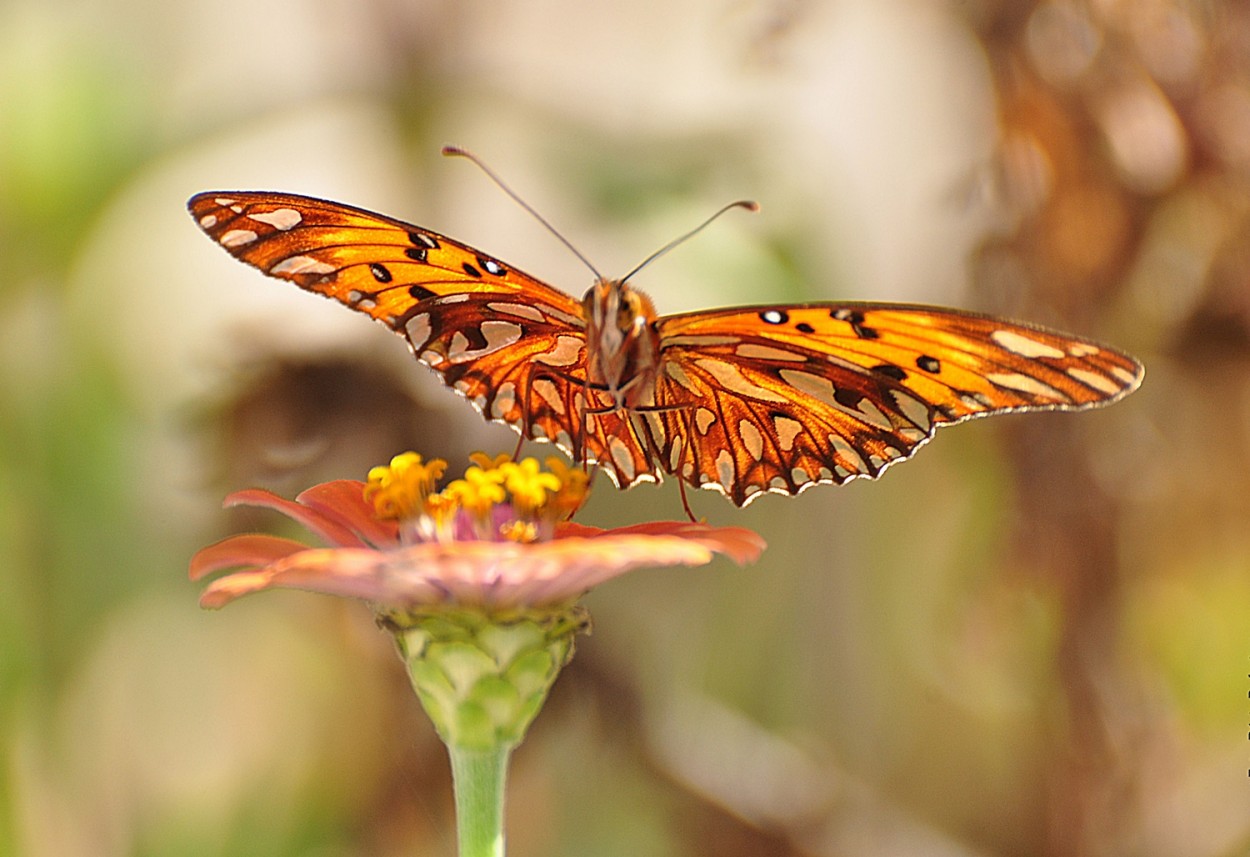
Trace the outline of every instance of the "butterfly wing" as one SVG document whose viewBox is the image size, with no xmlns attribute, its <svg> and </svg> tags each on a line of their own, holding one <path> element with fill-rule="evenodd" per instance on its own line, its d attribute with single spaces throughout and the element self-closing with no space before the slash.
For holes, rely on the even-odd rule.
<svg viewBox="0 0 1250 857">
<path fill-rule="evenodd" d="M 597 392 L 585 388 L 586 358 L 585 323 L 581 304 L 570 296 L 479 251 L 430 230 L 347 205 L 293 194 L 230 191 L 200 193 L 187 206 L 201 228 L 231 255 L 273 277 L 283 279 L 373 317 L 407 339 L 414 354 L 493 421 L 504 422 L 528 438 L 555 442 L 577 460 L 602 461 L 621 485 L 654 478 L 635 429 L 626 413 L 605 413 L 581 421 L 587 391 L 591 396 L 591 410 L 601 406 Z"/>
<path fill-rule="evenodd" d="M 893 462 L 909 457 L 940 425 L 1001 412 L 1038 409 L 1077 410 L 1113 402 L 1139 386 L 1144 369 L 1132 357 L 1085 339 L 987 316 L 932 307 L 882 304 L 816 304 L 788 307 L 750 307 L 663 317 L 660 321 L 661 362 L 656 388 L 656 410 L 645 415 L 660 464 L 695 486 L 720 490 L 740 506 L 764 492 L 796 494 L 815 483 L 842 483 L 856 477 L 874 478 Z"/>
</svg>

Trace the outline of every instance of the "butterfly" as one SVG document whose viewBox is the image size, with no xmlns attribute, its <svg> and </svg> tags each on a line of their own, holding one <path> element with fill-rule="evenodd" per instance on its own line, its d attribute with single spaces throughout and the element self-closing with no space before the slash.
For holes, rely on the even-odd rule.
<svg viewBox="0 0 1250 857">
<path fill-rule="evenodd" d="M 555 443 L 576 461 L 600 467 L 622 488 L 672 475 L 683 484 L 718 491 L 740 507 L 768 492 L 793 496 L 817 484 L 877 477 L 893 463 L 908 458 L 943 425 L 997 413 L 1033 410 L 1080 410 L 1114 402 L 1140 386 L 1144 366 L 1126 354 L 1081 337 L 985 315 L 931 306 L 861 302 L 749 306 L 658 316 L 651 299 L 624 280 L 596 279 L 581 301 L 485 253 L 428 229 L 340 203 L 278 192 L 213 191 L 193 196 L 187 206 L 201 229 L 231 255 L 263 272 L 367 314 L 406 339 L 414 355 L 490 420 L 505 423 L 525 438 Z"/>
</svg>

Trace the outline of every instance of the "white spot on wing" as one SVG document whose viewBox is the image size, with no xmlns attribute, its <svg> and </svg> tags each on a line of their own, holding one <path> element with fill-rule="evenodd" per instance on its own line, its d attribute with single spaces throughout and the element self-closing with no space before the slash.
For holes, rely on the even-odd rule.
<svg viewBox="0 0 1250 857">
<path fill-rule="evenodd" d="M 633 482 L 636 473 L 635 462 L 629 445 L 621 437 L 613 435 L 608 441 L 609 451 L 614 465 L 626 483 Z"/>
<path fill-rule="evenodd" d="M 762 359 L 778 361 L 799 362 L 806 362 L 806 358 L 803 354 L 771 346 L 754 343 L 742 343 L 734 350 L 738 356 L 749 359 Z"/>
<path fill-rule="evenodd" d="M 237 200 L 230 198 L 222 197 L 214 198 L 214 202 L 218 205 L 224 207 L 233 207 L 237 202 Z"/>
<path fill-rule="evenodd" d="M 1050 345 L 1038 341 L 1013 330 L 1001 329 L 991 334 L 991 339 L 1001 347 L 1013 353 L 1030 358 L 1046 357 L 1051 358 L 1061 358 L 1066 355 L 1063 351 Z"/>
<path fill-rule="evenodd" d="M 773 420 L 775 430 L 778 438 L 780 449 L 787 452 L 792 450 L 796 438 L 803 430 L 802 423 L 786 417 L 776 416 Z"/>
<path fill-rule="evenodd" d="M 205 229 L 209 229 L 216 225 L 218 219 L 217 219 L 216 215 L 208 214 L 201 218 L 199 222 L 200 226 Z"/>
<path fill-rule="evenodd" d="M 583 341 L 580 337 L 568 335 L 559 335 L 555 346 L 550 350 L 532 357 L 533 361 L 552 366 L 567 366 L 576 363 L 580 357 Z"/>
<path fill-rule="evenodd" d="M 698 367 L 712 376 L 721 387 L 742 396 L 770 402 L 785 402 L 789 400 L 748 380 L 736 366 L 718 359 L 703 358 L 695 361 Z"/>
<path fill-rule="evenodd" d="M 667 431 L 664 422 L 659 413 L 652 411 L 647 411 L 642 414 L 647 424 L 647 427 L 655 441 L 657 447 L 662 448 L 667 444 Z"/>
<path fill-rule="evenodd" d="M 489 320 L 481 323 L 478 329 L 486 343 L 481 349 L 469 350 L 469 342 L 462 332 L 458 331 L 454 334 L 449 348 L 448 359 L 453 363 L 467 362 L 488 355 L 519 341 L 524 330 L 518 325 L 511 322 L 496 320 Z"/>
<path fill-rule="evenodd" d="M 703 391 L 700 390 L 689 377 L 680 363 L 673 361 L 666 361 L 664 365 L 665 373 L 680 385 L 688 391 L 697 395 L 702 395 Z"/>
<path fill-rule="evenodd" d="M 270 212 L 249 214 L 249 218 L 272 226 L 282 231 L 287 231 L 302 222 L 302 214 L 295 209 L 287 208 L 280 208 Z"/>
<path fill-rule="evenodd" d="M 868 471 L 867 464 L 856 450 L 841 436 L 831 433 L 828 438 L 836 453 L 850 473 L 860 473 Z"/>
<path fill-rule="evenodd" d="M 926 432 L 931 428 L 930 407 L 920 400 L 900 390 L 894 390 L 891 394 L 898 408 L 907 419 L 921 430 Z"/>
<path fill-rule="evenodd" d="M 327 274 L 335 272 L 335 268 L 331 265 L 308 256 L 299 255 L 286 258 L 269 269 L 268 273 L 272 275 L 291 274 Z"/>
<path fill-rule="evenodd" d="M 763 453 L 763 437 L 759 430 L 751 420 L 743 418 L 738 425 L 739 436 L 751 457 L 757 461 L 761 460 Z"/>
<path fill-rule="evenodd" d="M 498 387 L 491 408 L 491 416 L 497 419 L 504 419 L 511 413 L 516 404 L 516 388 L 514 382 L 506 382 Z"/>
<path fill-rule="evenodd" d="M 837 409 L 842 407 L 834 398 L 835 389 L 833 383 L 827 379 L 808 372 L 786 369 L 782 369 L 778 372 L 782 379 L 797 391 Z"/>
<path fill-rule="evenodd" d="M 222 234 L 219 241 L 223 247 L 231 248 L 246 245 L 255 241 L 258 237 L 257 233 L 251 230 L 232 229 Z"/>
<path fill-rule="evenodd" d="M 530 389 L 536 394 L 556 413 L 562 416 L 566 413 L 565 403 L 560 397 L 556 385 L 548 378 L 534 379 Z"/>
<path fill-rule="evenodd" d="M 585 321 L 582 317 L 565 312 L 547 304 L 537 304 L 537 308 L 547 316 L 553 318 L 580 329 L 585 327 Z"/>
<path fill-rule="evenodd" d="M 1077 367 L 1067 369 L 1067 374 L 1083 384 L 1108 395 L 1112 395 L 1120 391 L 1120 386 L 1110 379 L 1099 373 Z"/>
<path fill-rule="evenodd" d="M 696 408 L 695 419 L 696 427 L 700 434 L 706 435 L 710 427 L 716 420 L 715 414 L 709 409 L 702 407 Z"/>
<path fill-rule="evenodd" d="M 1111 370 L 1112 374 L 1126 385 L 1131 385 L 1137 382 L 1137 375 L 1119 366 L 1114 366 Z"/>
<path fill-rule="evenodd" d="M 1017 373 L 995 373 L 986 375 L 987 379 L 997 386 L 1040 397 L 1060 401 L 1070 401 L 1068 397 L 1060 391 L 1032 377 Z"/>
<path fill-rule="evenodd" d="M 431 333 L 429 313 L 419 313 L 411 318 L 405 325 L 405 331 L 413 349 L 419 352 L 429 340 Z"/>
<path fill-rule="evenodd" d="M 892 430 L 893 426 L 888 417 L 869 399 L 865 398 L 858 403 L 858 411 L 869 424 L 887 431 Z"/>
<path fill-rule="evenodd" d="M 718 482 L 723 486 L 727 488 L 733 484 L 735 477 L 735 468 L 733 458 L 728 449 L 721 449 L 716 457 L 717 477 Z"/>
<path fill-rule="evenodd" d="M 681 435 L 676 435 L 673 439 L 672 445 L 669 451 L 669 467 L 671 472 L 675 472 L 678 468 L 683 447 L 683 439 Z"/>
</svg>

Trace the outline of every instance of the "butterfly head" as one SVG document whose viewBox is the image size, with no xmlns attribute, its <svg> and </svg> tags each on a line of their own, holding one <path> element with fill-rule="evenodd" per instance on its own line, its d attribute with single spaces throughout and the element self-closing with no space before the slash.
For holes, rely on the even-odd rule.
<svg viewBox="0 0 1250 857">
<path fill-rule="evenodd" d="M 653 388 L 654 373 L 658 358 L 658 345 L 655 326 L 657 316 L 651 298 L 618 280 L 599 280 L 587 292 L 583 299 L 589 349 L 588 381 L 605 386 L 616 407 L 631 407 L 645 403 Z"/>
</svg>

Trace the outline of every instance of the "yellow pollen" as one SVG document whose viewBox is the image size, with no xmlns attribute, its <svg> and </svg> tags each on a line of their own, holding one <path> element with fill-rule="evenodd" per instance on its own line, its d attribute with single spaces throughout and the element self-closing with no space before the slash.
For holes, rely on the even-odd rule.
<svg viewBox="0 0 1250 857">
<path fill-rule="evenodd" d="M 555 474 L 541 471 L 537 459 L 526 458 L 519 462 L 505 462 L 498 468 L 504 476 L 504 483 L 517 509 L 523 514 L 529 514 L 537 511 L 545 505 L 549 495 L 559 491 L 562 482 Z"/>
<path fill-rule="evenodd" d="M 536 523 L 517 520 L 500 525 L 500 535 L 506 540 L 521 543 L 532 543 L 538 539 L 538 528 Z"/>
<path fill-rule="evenodd" d="M 389 465 L 374 467 L 369 472 L 364 493 L 365 500 L 371 503 L 379 517 L 398 520 L 416 517 L 426 511 L 427 501 L 446 469 L 447 463 L 440 459 L 432 459 L 426 463 L 416 452 L 406 452 L 392 458 Z"/>
<path fill-rule="evenodd" d="M 488 470 L 476 465 L 468 468 L 463 478 L 452 481 L 442 492 L 443 497 L 480 518 L 488 515 L 492 507 L 504 501 L 506 497 L 502 474 L 497 470 Z"/>
<path fill-rule="evenodd" d="M 470 453 L 469 457 L 470 461 L 482 469 L 488 471 L 502 468 L 504 465 L 512 463 L 512 456 L 506 453 L 502 453 L 492 457 L 481 451 Z"/>
</svg>

